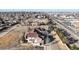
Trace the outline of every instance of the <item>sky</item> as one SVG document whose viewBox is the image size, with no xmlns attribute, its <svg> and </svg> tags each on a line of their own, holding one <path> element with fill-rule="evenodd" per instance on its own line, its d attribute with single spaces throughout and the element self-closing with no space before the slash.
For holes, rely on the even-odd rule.
<svg viewBox="0 0 79 59">
<path fill-rule="evenodd" d="M 2 12 L 7 11 L 5 12 L 12 11 L 34 11 L 38 12 L 39 11 L 44 11 L 49 12 L 47 11 L 58 12 L 78 12 L 79 10 L 79 0 L 0 0 L 0 12 Z"/>
<path fill-rule="evenodd" d="M 10 12 L 22 11 L 31 12 L 29 11 L 36 12 L 79 12 L 79 9 L 0 9 L 0 12 L 8 12 L 12 11 Z"/>
<path fill-rule="evenodd" d="M 30 10 L 35 11 L 78 11 L 79 7 L 79 0 L 0 0 L 0 11 L 11 11 L 12 10 L 13 12 L 13 10 L 16 11 L 21 10 L 25 10 L 25 8 L 28 12 Z M 5 10 L 3 10 L 3 9 L 4 9 Z M 6 10 L 6 9 L 7 9 L 8 10 Z M 14 10 L 14 9 L 15 9 L 16 10 Z M 49 9 L 50 10 L 48 10 L 48 9 Z"/>
<path fill-rule="evenodd" d="M 79 5 L 79 0 L 0 0 L 0 9 L 75 9 L 79 8 L 78 3 Z"/>
</svg>

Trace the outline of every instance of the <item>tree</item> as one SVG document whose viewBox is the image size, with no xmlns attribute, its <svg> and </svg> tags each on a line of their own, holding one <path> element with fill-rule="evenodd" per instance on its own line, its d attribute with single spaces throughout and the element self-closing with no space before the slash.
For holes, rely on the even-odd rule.
<svg viewBox="0 0 79 59">
<path fill-rule="evenodd" d="M 74 44 L 75 45 L 71 46 L 72 51 L 73 50 L 77 50 L 78 49 L 76 45 Z"/>
</svg>

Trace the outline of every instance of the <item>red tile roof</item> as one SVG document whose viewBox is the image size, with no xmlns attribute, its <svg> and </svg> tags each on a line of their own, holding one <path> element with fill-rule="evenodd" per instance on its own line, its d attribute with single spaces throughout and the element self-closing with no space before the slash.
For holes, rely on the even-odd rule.
<svg viewBox="0 0 79 59">
<path fill-rule="evenodd" d="M 38 37 L 38 34 L 35 32 L 29 32 L 27 35 L 27 37 Z"/>
</svg>

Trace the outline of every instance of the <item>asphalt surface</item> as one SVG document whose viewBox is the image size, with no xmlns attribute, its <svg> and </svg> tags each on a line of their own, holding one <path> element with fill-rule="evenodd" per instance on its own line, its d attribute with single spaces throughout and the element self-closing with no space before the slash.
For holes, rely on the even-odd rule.
<svg viewBox="0 0 79 59">
<path fill-rule="evenodd" d="M 79 40 L 79 36 L 70 29 L 67 25 L 63 24 L 57 20 L 53 20 L 57 23 L 57 25 L 63 29 L 64 29 L 70 34 L 71 34 L 72 37 Z M 78 48 L 79 46 L 79 41 L 75 43 L 77 46 Z"/>
</svg>

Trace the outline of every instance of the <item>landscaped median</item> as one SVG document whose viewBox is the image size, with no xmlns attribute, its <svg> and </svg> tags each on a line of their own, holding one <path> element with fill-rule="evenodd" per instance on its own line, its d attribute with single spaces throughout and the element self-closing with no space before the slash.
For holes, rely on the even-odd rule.
<svg viewBox="0 0 79 59">
<path fill-rule="evenodd" d="M 64 44 L 65 42 L 66 44 L 66 36 L 64 36 L 64 34 L 58 29 L 57 28 L 56 32 Z"/>
<path fill-rule="evenodd" d="M 68 49 L 74 50 L 78 50 L 79 48 L 77 48 L 77 46 L 73 43 L 74 44 L 69 44 L 68 41 L 67 36 L 64 35 L 62 31 L 58 28 L 56 31 L 56 32 L 64 44 L 65 44 L 70 48 Z"/>
</svg>

